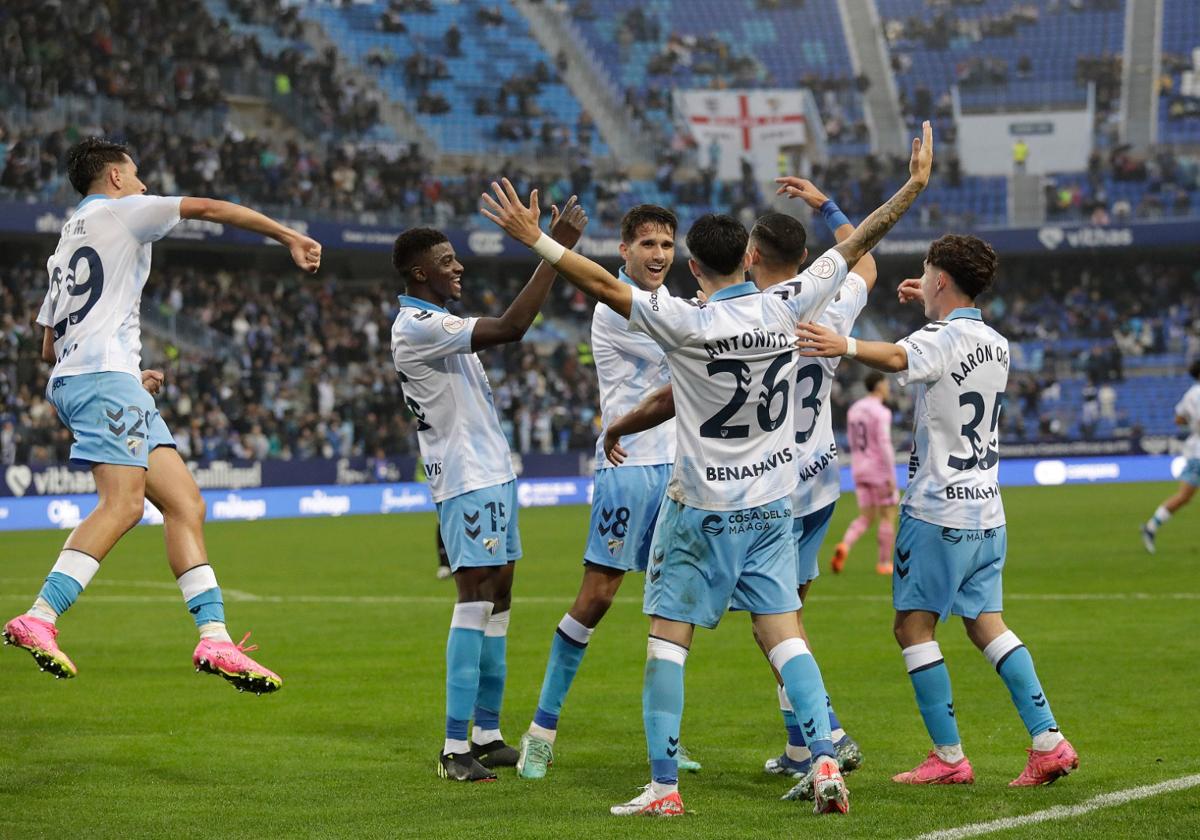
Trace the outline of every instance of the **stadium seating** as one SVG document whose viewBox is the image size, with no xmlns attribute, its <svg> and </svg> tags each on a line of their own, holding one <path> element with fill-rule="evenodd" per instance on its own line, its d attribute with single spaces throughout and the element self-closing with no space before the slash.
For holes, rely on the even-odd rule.
<svg viewBox="0 0 1200 840">
<path fill-rule="evenodd" d="M 1080 10 L 1070 10 L 1067 3 L 1057 4 L 1058 12 L 1043 4 L 1022 4 L 1009 0 L 991 0 L 970 4 L 956 4 L 950 9 L 932 7 L 923 0 L 875 0 L 894 56 L 904 56 L 892 62 L 908 68 L 896 74 L 897 85 L 912 104 L 920 87 L 928 90 L 936 104 L 955 82 L 970 71 L 972 59 L 995 59 L 1005 67 L 1007 82 L 961 84 L 964 106 L 981 108 L 1055 103 L 1081 105 L 1086 99 L 1086 86 L 1079 78 L 1078 58 L 1120 55 L 1123 49 L 1124 2 L 1090 3 Z M 1037 23 L 1014 20 L 1010 29 L 989 23 L 1012 16 L 1016 9 L 1031 10 Z M 1018 65 L 1026 57 L 1029 62 L 1028 72 L 1018 75 Z M 923 116 L 910 112 L 910 120 L 915 123 Z"/>
<path fill-rule="evenodd" d="M 1168 56 L 1182 58 L 1191 67 L 1192 81 L 1190 90 L 1184 91 L 1184 71 L 1167 73 L 1170 80 L 1169 88 L 1164 87 L 1159 108 L 1159 143 L 1200 143 L 1200 54 L 1196 53 L 1200 45 L 1200 13 L 1194 0 L 1163 0 L 1163 38 L 1162 51 L 1165 61 Z M 1177 108 L 1185 113 L 1176 115 L 1171 112 Z"/>
<path fill-rule="evenodd" d="M 657 0 L 599 0 L 590 4 L 596 13 L 593 17 L 573 19 L 589 45 L 621 90 L 632 89 L 642 97 L 649 88 L 732 86 L 766 87 L 803 85 L 805 79 L 852 81 L 853 71 L 835 0 L 807 0 L 800 9 L 788 6 L 766 10 L 753 0 L 692 0 L 686 4 Z M 655 56 L 663 52 L 671 35 L 704 38 L 715 35 L 726 43 L 732 56 L 752 56 L 761 68 L 752 79 L 733 79 L 732 74 L 715 72 L 713 63 L 698 59 L 691 65 L 676 63 L 668 73 L 654 73 L 650 68 Z M 826 121 L 836 115 L 851 126 L 862 121 L 861 96 L 851 87 L 830 97 L 818 95 L 818 104 Z M 657 38 L 634 41 L 624 50 L 617 37 L 625 15 L 637 9 L 652 21 Z M 847 138 L 830 142 L 832 153 L 850 155 L 866 154 L 870 144 Z M 649 110 L 649 121 L 669 124 L 670 118 L 666 110 Z"/>
<path fill-rule="evenodd" d="M 348 56 L 364 66 L 390 96 L 406 103 L 443 152 L 465 154 L 508 154 L 533 149 L 533 142 L 500 138 L 497 133 L 504 118 L 502 114 L 475 114 L 476 100 L 497 103 L 501 84 L 512 77 L 531 74 L 540 61 L 555 76 L 554 57 L 547 55 L 530 33 L 527 21 L 508 3 L 486 4 L 477 0 L 466 0 L 460 3 L 437 3 L 431 13 L 407 13 L 402 16 L 405 32 L 384 32 L 378 28 L 387 3 L 356 3 L 345 8 L 329 4 L 305 4 L 303 14 L 321 23 L 331 37 Z M 566 86 L 554 78 L 542 85 L 532 100 L 540 113 L 570 127 L 573 132 L 583 110 Z M 445 61 L 445 77 L 429 79 L 422 91 L 406 77 L 405 63 L 416 55 Z M 418 106 L 421 93 L 443 97 L 450 109 L 440 114 L 426 113 Z M 452 24 L 463 34 L 459 56 L 450 55 L 444 44 L 444 36 Z M 482 25 L 476 20 L 479 11 L 499 7 L 504 21 L 499 25 Z M 598 132 L 592 131 L 591 153 L 602 156 L 608 152 Z M 394 56 L 383 68 L 368 61 L 372 54 Z M 536 131 L 539 118 L 529 118 Z"/>
</svg>

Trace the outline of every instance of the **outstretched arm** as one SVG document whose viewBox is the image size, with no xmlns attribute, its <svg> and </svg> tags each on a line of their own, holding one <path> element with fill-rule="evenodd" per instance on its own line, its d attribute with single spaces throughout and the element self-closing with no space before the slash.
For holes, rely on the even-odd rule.
<svg viewBox="0 0 1200 840">
<path fill-rule="evenodd" d="M 908 355 L 904 346 L 887 342 L 858 340 L 842 336 L 832 329 L 818 323 L 798 324 L 796 331 L 800 355 L 807 357 L 840 357 L 853 358 L 868 366 L 885 372 L 896 373 L 908 369 Z"/>
<path fill-rule="evenodd" d="M 628 455 L 619 443 L 621 437 L 651 429 L 674 417 L 675 411 L 672 386 L 667 384 L 647 397 L 633 409 L 615 420 L 605 431 L 604 451 L 608 461 L 619 466 Z"/>
<path fill-rule="evenodd" d="M 865 254 L 870 251 L 901 218 L 928 184 L 932 165 L 933 140 L 931 123 L 927 120 L 923 124 L 923 137 L 913 140 L 910 164 L 910 178 L 891 199 L 877 209 L 860 224 L 849 237 L 835 246 L 845 259 L 848 265 L 853 265 Z M 777 192 L 795 198 L 803 198 L 803 192 L 787 178 L 776 179 L 781 185 Z"/>
<path fill-rule="evenodd" d="M 271 238 L 287 247 L 296 266 L 309 273 L 315 273 L 320 266 L 321 246 L 317 241 L 252 209 L 226 201 L 206 198 L 184 197 L 180 203 L 180 217 L 186 219 L 196 219 L 229 225 Z"/>
<path fill-rule="evenodd" d="M 482 197 L 484 204 L 481 213 L 499 226 L 514 239 L 521 242 L 555 267 L 561 275 L 587 295 L 606 304 L 623 317 L 628 318 L 632 307 L 632 288 L 619 280 L 598 264 L 587 258 L 567 250 L 542 233 L 539 226 L 540 209 L 537 200 L 537 190 L 532 191 L 528 207 L 522 204 L 510 182 L 505 177 L 501 182 L 503 189 L 493 183 L 494 197 L 485 193 Z"/>
<path fill-rule="evenodd" d="M 855 228 L 834 201 L 827 196 L 808 179 L 791 177 L 777 179 L 777 181 L 795 189 L 791 196 L 804 200 L 812 210 L 820 214 L 833 231 L 837 243 L 845 242 L 854 232 Z M 876 263 L 871 253 L 866 253 L 854 264 L 850 265 L 850 270 L 862 277 L 869 293 L 873 288 L 878 275 Z"/>
<path fill-rule="evenodd" d="M 520 341 L 534 321 L 540 309 L 544 304 L 557 273 L 555 268 L 545 261 L 540 261 L 529 281 L 501 316 L 497 318 L 490 317 L 478 318 L 472 330 L 472 352 L 489 347 Z M 574 247 L 588 221 L 586 213 L 578 204 L 575 196 L 571 196 L 560 215 L 557 207 L 552 206 L 551 236 L 566 249 Z"/>
</svg>

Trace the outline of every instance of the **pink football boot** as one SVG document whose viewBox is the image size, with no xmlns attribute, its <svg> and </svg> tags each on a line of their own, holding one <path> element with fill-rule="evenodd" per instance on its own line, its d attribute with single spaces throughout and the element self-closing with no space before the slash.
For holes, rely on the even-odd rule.
<svg viewBox="0 0 1200 840">
<path fill-rule="evenodd" d="M 935 751 L 930 751 L 926 759 L 913 770 L 895 775 L 892 779 L 896 783 L 909 784 L 972 784 L 974 780 L 973 770 L 967 758 L 951 764 L 941 759 Z"/>
<path fill-rule="evenodd" d="M 283 680 L 276 674 L 258 663 L 245 654 L 257 649 L 257 645 L 244 646 L 250 635 L 249 631 L 238 644 L 208 639 L 201 640 L 193 653 L 193 663 L 197 670 L 220 675 L 240 691 L 249 691 L 256 694 L 266 694 L 279 690 Z"/>
<path fill-rule="evenodd" d="M 76 667 L 70 659 L 58 646 L 56 642 L 58 631 L 55 625 L 27 614 L 23 614 L 10 620 L 4 627 L 3 635 L 5 644 L 14 645 L 29 651 L 41 670 L 48 672 L 60 679 L 76 677 L 77 673 Z"/>
<path fill-rule="evenodd" d="M 1067 775 L 1079 767 L 1079 757 L 1070 743 L 1064 739 L 1053 750 L 1047 751 L 1027 750 L 1029 757 L 1025 770 L 1008 786 L 1033 786 L 1050 784 L 1060 777 Z"/>
</svg>

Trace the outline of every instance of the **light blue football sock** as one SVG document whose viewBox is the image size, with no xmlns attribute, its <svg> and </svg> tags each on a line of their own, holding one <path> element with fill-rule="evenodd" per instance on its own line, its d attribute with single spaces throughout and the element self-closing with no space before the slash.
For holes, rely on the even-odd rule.
<svg viewBox="0 0 1200 840">
<path fill-rule="evenodd" d="M 984 648 L 984 654 L 995 668 L 1009 690 L 1012 700 L 1032 737 L 1058 727 L 1033 665 L 1031 654 L 1012 631 L 1008 630 L 995 639 Z"/>
<path fill-rule="evenodd" d="M 99 567 L 99 562 L 85 553 L 72 549 L 64 549 L 60 553 L 55 564 L 46 578 L 34 604 L 28 613 L 35 617 L 52 623 L 70 608 L 94 576 Z"/>
<path fill-rule="evenodd" d="M 684 666 L 688 648 L 652 636 L 649 640 L 643 690 L 643 717 L 653 781 L 660 784 L 678 784 L 678 754 L 681 721 L 684 702 Z"/>
<path fill-rule="evenodd" d="M 785 640 L 772 648 L 768 655 L 772 665 L 782 678 L 785 690 L 800 725 L 804 742 L 814 758 L 821 756 L 834 756 L 826 702 L 827 697 L 819 667 L 803 639 L 797 637 Z"/>
<path fill-rule="evenodd" d="M 950 681 L 940 648 L 935 640 L 904 648 L 903 653 L 908 671 L 914 690 L 918 707 L 934 745 L 939 747 L 959 745 L 960 741 L 955 715 Z"/>
<path fill-rule="evenodd" d="M 492 602 L 467 602 L 456 604 L 447 643 L 446 712 L 446 741 L 467 742 L 469 724 L 480 683 L 480 663 L 485 631 L 493 606 Z"/>
<path fill-rule="evenodd" d="M 566 613 L 559 623 L 553 641 L 536 711 L 533 720 L 534 724 L 547 730 L 556 730 L 560 713 L 568 692 L 582 661 L 594 628 L 588 628 Z"/>
<path fill-rule="evenodd" d="M 499 730 L 499 720 L 506 679 L 506 645 L 510 611 L 506 610 L 501 613 L 493 613 L 485 630 L 479 663 L 479 683 L 474 710 L 474 725 L 483 730 Z"/>
</svg>

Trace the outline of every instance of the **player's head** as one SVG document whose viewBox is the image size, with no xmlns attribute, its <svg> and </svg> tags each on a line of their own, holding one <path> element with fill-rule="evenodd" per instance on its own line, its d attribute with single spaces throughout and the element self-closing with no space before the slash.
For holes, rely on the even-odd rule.
<svg viewBox="0 0 1200 840">
<path fill-rule="evenodd" d="M 864 384 L 868 393 L 878 397 L 882 400 L 886 401 L 890 394 L 890 383 L 887 377 L 881 372 L 873 370 L 867 373 L 864 379 Z"/>
<path fill-rule="evenodd" d="M 994 250 L 986 241 L 970 235 L 947 234 L 931 243 L 924 264 L 924 273 L 921 281 L 927 317 L 936 317 L 940 303 L 950 301 L 950 297 L 957 298 L 964 297 L 973 302 L 976 298 L 991 288 L 999 261 Z"/>
<path fill-rule="evenodd" d="M 677 218 L 673 212 L 657 205 L 643 204 L 631 208 L 622 218 L 620 252 L 625 264 L 626 274 L 641 288 L 651 291 L 661 287 L 674 260 L 675 248 L 674 243 L 678 225 Z"/>
<path fill-rule="evenodd" d="M 750 269 L 759 283 L 763 280 L 759 275 L 765 275 L 778 282 L 796 275 L 807 256 L 806 240 L 807 236 L 806 229 L 798 219 L 775 211 L 769 211 L 758 218 L 749 235 L 748 253 Z"/>
<path fill-rule="evenodd" d="M 741 222 L 728 214 L 709 214 L 699 217 L 688 231 L 686 242 L 691 255 L 689 266 L 696 279 L 716 282 L 742 279 L 747 265 L 747 245 L 749 236 Z"/>
<path fill-rule="evenodd" d="M 442 232 L 428 227 L 416 227 L 403 232 L 395 239 L 392 255 L 393 266 L 404 282 L 409 293 L 415 294 L 422 290 L 428 291 L 429 295 L 419 294 L 422 298 L 431 297 L 436 301 L 457 300 L 461 298 L 462 289 L 461 278 L 464 268 L 458 260 L 453 246 Z"/>
<path fill-rule="evenodd" d="M 1189 375 L 1194 379 L 1200 381 L 1200 358 L 1199 358 L 1192 362 L 1189 368 Z"/>
<path fill-rule="evenodd" d="M 70 148 L 67 154 L 67 169 L 68 179 L 80 195 L 103 194 L 116 197 L 146 193 L 146 185 L 138 178 L 137 167 L 130 155 L 126 145 L 96 137 L 87 137 Z"/>
</svg>

